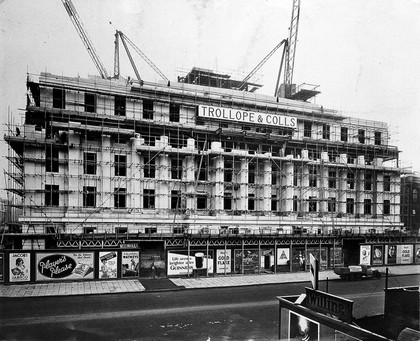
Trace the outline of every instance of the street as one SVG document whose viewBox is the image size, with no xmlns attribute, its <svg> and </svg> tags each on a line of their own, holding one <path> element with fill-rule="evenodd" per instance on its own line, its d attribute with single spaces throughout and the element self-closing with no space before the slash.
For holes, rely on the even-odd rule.
<svg viewBox="0 0 420 341">
<path fill-rule="evenodd" d="M 278 304 L 276 296 L 300 294 L 309 283 L 297 283 L 227 288 L 184 290 L 164 292 L 147 292 L 132 294 L 26 298 L 0 298 L 1 309 L 0 336 L 2 340 L 174 340 L 270 340 L 278 338 Z M 355 300 L 354 313 L 363 316 L 369 308 L 382 312 L 383 306 L 383 289 L 385 285 L 385 278 L 378 280 L 365 280 L 357 282 L 349 282 L 337 280 L 328 283 L 330 293 Z M 418 275 L 392 277 L 389 280 L 389 286 L 418 285 Z M 320 290 L 326 291 L 326 282 L 320 282 Z"/>
</svg>

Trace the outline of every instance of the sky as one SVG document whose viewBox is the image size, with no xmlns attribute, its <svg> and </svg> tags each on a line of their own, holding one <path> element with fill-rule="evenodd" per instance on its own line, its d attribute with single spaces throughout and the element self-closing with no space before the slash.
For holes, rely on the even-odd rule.
<svg viewBox="0 0 420 341">
<path fill-rule="evenodd" d="M 302 0 L 294 72 L 294 84 L 306 83 L 318 85 L 321 92 L 314 101 L 325 108 L 338 110 L 342 115 L 388 123 L 391 136 L 389 143 L 400 150 L 400 166 L 406 170 L 420 171 L 420 0 Z M 120 30 L 136 44 L 170 80 L 174 81 L 194 66 L 231 74 L 233 78 L 243 79 L 280 41 L 288 37 L 293 0 L 72 0 L 103 64 L 112 76 L 114 55 L 114 34 L 116 29 Z M 23 123 L 24 108 L 26 104 L 26 75 L 47 72 L 60 75 L 85 77 L 99 74 L 60 0 L 0 0 L 0 123 L 5 134 L 8 123 Z M 258 92 L 273 96 L 281 55 L 280 48 L 260 69 L 254 80 L 264 85 Z M 132 52 L 142 80 L 156 81 L 160 78 L 139 56 Z M 125 55 L 121 52 L 121 73 L 122 77 L 135 76 Z M 7 144 L 0 139 L 0 156 L 7 155 Z M 5 158 L 1 157 L 0 169 L 8 169 Z M 0 183 L 0 189 L 5 187 L 4 178 Z"/>
</svg>

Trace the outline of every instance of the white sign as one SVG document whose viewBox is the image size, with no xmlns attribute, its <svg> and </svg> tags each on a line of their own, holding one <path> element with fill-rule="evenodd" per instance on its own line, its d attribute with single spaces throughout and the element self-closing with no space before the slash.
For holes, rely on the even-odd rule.
<svg viewBox="0 0 420 341">
<path fill-rule="evenodd" d="M 293 117 L 275 114 L 264 113 L 258 112 L 246 111 L 238 109 L 226 108 L 219 107 L 206 105 L 199 105 L 198 116 L 200 117 L 209 118 L 247 123 L 265 125 L 281 127 L 292 128 L 294 129 L 297 128 L 297 118 Z"/>
<path fill-rule="evenodd" d="M 217 250 L 216 255 L 217 259 L 216 260 L 216 272 L 219 273 L 231 273 L 231 258 L 232 260 L 231 254 L 231 250 Z"/>
<path fill-rule="evenodd" d="M 413 245 L 397 245 L 397 264 L 411 264 L 413 261 Z"/>
<path fill-rule="evenodd" d="M 9 255 L 10 277 L 10 282 L 21 282 L 30 280 L 30 253 L 12 253 Z"/>
<path fill-rule="evenodd" d="M 278 248 L 277 251 L 277 265 L 286 265 L 290 258 L 290 249 L 288 248 Z"/>
</svg>

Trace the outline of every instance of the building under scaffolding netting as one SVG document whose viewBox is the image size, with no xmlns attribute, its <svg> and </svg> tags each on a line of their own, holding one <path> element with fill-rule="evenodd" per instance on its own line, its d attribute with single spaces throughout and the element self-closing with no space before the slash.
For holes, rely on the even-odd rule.
<svg viewBox="0 0 420 341">
<path fill-rule="evenodd" d="M 390 235 L 400 239 L 403 225 L 400 221 L 400 169 L 398 165 L 398 149 L 388 144 L 389 132 L 386 123 L 351 118 L 308 102 L 263 95 L 253 92 L 258 84 L 246 84 L 247 91 L 237 90 L 242 84 L 226 75 L 195 68 L 177 82 L 151 83 L 113 79 L 66 77 L 49 74 L 27 75 L 28 100 L 24 125 L 10 126 L 5 139 L 9 146 L 9 193 L 22 211 L 15 233 L 5 233 L 4 240 L 11 248 L 38 249 L 138 247 L 146 257 L 157 257 L 163 261 L 166 275 L 179 274 L 170 272 L 170 247 L 190 252 L 197 248 L 216 259 L 219 252 L 231 252 L 228 272 L 245 272 L 244 255 L 247 248 L 259 251 L 253 269 L 278 271 L 281 261 L 276 252 L 280 245 L 287 260 L 283 265 L 293 271 L 299 252 L 306 254 L 311 247 L 325 257 L 323 265 L 329 266 L 358 258 L 353 249 L 354 242 L 390 243 Z M 235 249 L 243 256 L 237 265 Z M 346 249 L 347 238 L 351 245 Z"/>
</svg>

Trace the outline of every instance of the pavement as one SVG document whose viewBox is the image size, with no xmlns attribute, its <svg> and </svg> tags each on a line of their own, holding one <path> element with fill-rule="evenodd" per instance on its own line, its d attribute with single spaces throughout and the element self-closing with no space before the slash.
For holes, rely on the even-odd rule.
<svg viewBox="0 0 420 341">
<path fill-rule="evenodd" d="M 8 285 L 4 284 L 0 284 L 0 297 L 34 297 L 59 296 L 131 293 L 178 290 L 242 286 L 249 286 L 298 282 L 310 282 L 310 272 L 294 272 L 292 273 L 284 273 L 270 274 L 266 273 L 246 275 L 237 274 L 221 275 L 212 275 L 208 277 L 182 277 L 178 278 L 132 279 L 101 280 L 78 282 L 58 282 L 19 284 Z M 396 276 L 414 274 L 418 274 L 420 284 L 420 265 L 400 265 L 396 266 L 388 267 L 390 276 Z M 340 279 L 332 270 L 326 270 L 319 273 L 319 280 L 322 281 Z M 386 273 L 386 267 L 380 267 L 374 266 L 383 273 Z"/>
</svg>

